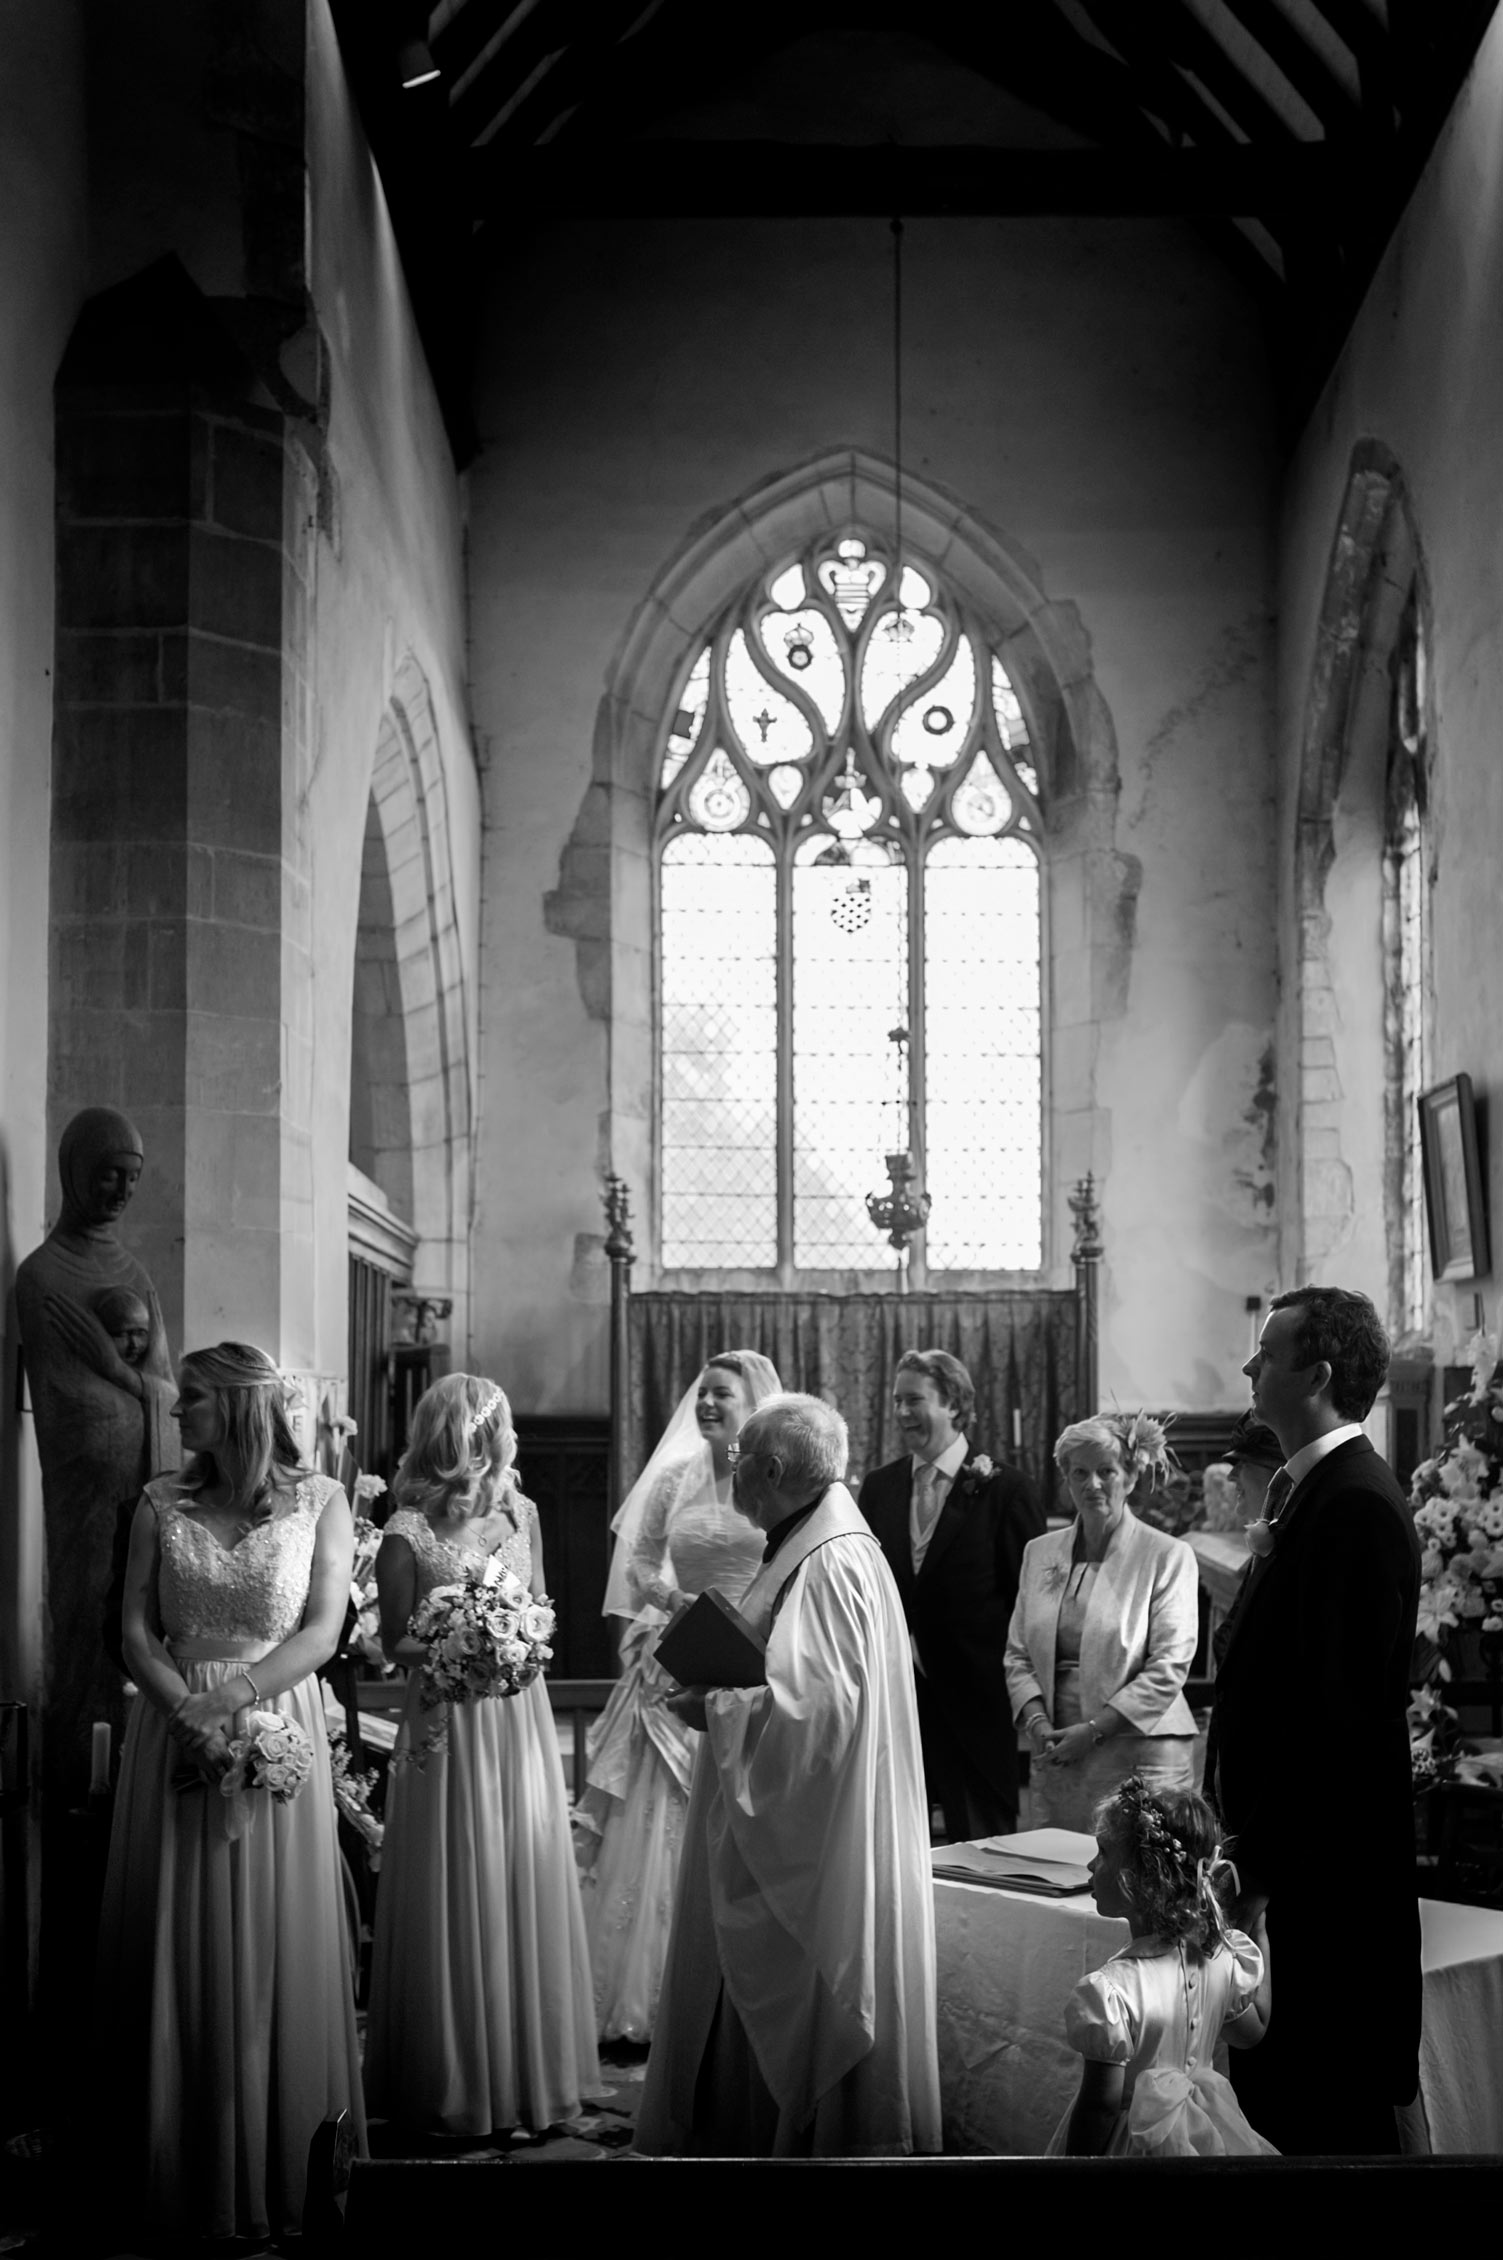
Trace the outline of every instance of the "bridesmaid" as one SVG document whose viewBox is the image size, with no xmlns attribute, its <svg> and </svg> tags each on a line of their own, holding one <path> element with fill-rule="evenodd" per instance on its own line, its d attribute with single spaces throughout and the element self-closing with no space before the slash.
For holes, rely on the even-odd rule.
<svg viewBox="0 0 1503 2260">
<path fill-rule="evenodd" d="M 122 2188 L 150 2226 L 187 2235 L 266 2238 L 300 2229 L 309 2144 L 321 2121 L 350 2110 L 359 2147 L 365 2147 L 358 2049 L 329 1759 L 316 1668 L 334 1652 L 345 1614 L 353 1549 L 351 1513 L 339 1485 L 300 1466 L 276 1364 L 256 1347 L 229 1342 L 185 1356 L 174 1414 L 189 1461 L 182 1474 L 148 1483 L 132 1527 L 123 1610 L 123 1649 L 139 1691 L 127 1727 L 107 1871 L 100 1941 L 101 2012 Z M 218 1792 L 230 1740 L 250 1707 L 289 1715 L 313 1746 L 313 1774 L 285 1806 L 252 1791 L 252 1824 L 232 1841 L 229 1804 Z"/>
<path fill-rule="evenodd" d="M 514 1695 L 448 1706 L 445 1747 L 431 1746 L 441 1713 L 424 1709 L 414 1667 L 391 1769 L 373 1951 L 365 2088 L 371 2113 L 450 2136 L 481 2136 L 521 2124 L 538 2130 L 572 2115 L 599 2084 L 589 1970 L 558 1742 L 541 1677 Z M 506 1396 L 494 1382 L 455 1373 L 436 1382 L 417 1405 L 377 1563 L 383 1645 L 391 1660 L 419 1667 L 424 1652 L 407 1630 L 418 1603 L 436 1587 L 480 1576 L 492 1555 L 539 1594 L 544 1591 L 537 1511 L 514 1484 L 515 1437 Z"/>
</svg>

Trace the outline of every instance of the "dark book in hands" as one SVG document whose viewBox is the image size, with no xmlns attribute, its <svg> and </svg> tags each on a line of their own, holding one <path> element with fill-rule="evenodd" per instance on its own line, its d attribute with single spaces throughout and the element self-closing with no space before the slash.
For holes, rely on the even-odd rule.
<svg viewBox="0 0 1503 2260">
<path fill-rule="evenodd" d="M 766 1684 L 766 1641 L 720 1593 L 711 1588 L 700 1594 L 661 1635 L 656 1658 L 682 1687 L 750 1687 Z"/>
</svg>

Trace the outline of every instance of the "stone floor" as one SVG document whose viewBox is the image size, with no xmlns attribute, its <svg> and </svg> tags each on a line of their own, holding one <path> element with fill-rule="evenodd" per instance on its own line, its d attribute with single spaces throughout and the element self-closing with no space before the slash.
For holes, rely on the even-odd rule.
<svg viewBox="0 0 1503 2260">
<path fill-rule="evenodd" d="M 647 2055 L 646 2047 L 614 2042 L 601 2048 L 601 2084 L 598 2092 L 587 2098 L 577 2116 L 539 2133 L 519 2129 L 485 2138 L 422 2138 L 378 2121 L 370 2129 L 370 2149 L 374 2157 L 432 2157 L 474 2160 L 504 2159 L 513 2164 L 544 2164 L 564 2160 L 601 2160 L 630 2147 L 641 2094 Z"/>
</svg>

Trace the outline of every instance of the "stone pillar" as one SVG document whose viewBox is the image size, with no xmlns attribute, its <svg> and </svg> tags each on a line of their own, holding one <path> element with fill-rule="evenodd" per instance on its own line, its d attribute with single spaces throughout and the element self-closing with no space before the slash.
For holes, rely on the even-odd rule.
<svg viewBox="0 0 1503 2260">
<path fill-rule="evenodd" d="M 128 1237 L 156 1282 L 175 1355 L 185 1343 L 235 1335 L 296 1356 L 297 1302 L 311 1295 L 309 890 L 299 812 L 308 752 L 306 670 L 311 504 L 302 451 L 290 441 L 286 420 L 177 263 L 167 260 L 85 308 L 57 378 L 57 622 L 49 1036 L 50 1136 L 83 1104 L 118 1104 L 141 1128 L 148 1158 Z"/>
</svg>

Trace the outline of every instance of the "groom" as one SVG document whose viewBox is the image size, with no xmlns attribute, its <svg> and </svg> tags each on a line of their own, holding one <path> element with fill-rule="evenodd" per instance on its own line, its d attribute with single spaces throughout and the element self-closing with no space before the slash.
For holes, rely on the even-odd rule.
<svg viewBox="0 0 1503 2260">
<path fill-rule="evenodd" d="M 896 1579 L 912 1643 L 925 1770 L 931 1802 L 940 1803 L 951 1843 L 1015 1830 L 1018 1810 L 1017 1740 L 1004 1675 L 1004 1650 L 1025 1544 L 1045 1530 L 1045 1519 L 1026 1477 L 970 1453 L 965 1433 L 974 1411 L 975 1389 L 963 1363 L 938 1349 L 904 1353 L 895 1372 L 893 1406 L 904 1454 L 866 1477 L 857 1502 L 876 1535 Z"/>
<path fill-rule="evenodd" d="M 1412 2101 L 1418 2083 L 1421 1971 L 1407 1704 L 1419 1585 L 1419 1546 L 1403 1491 L 1361 1428 L 1387 1373 L 1389 1341 L 1369 1299 L 1339 1288 L 1307 1286 L 1275 1298 L 1248 1366 L 1255 1415 L 1277 1435 L 1285 1463 L 1270 1482 L 1263 1518 L 1250 1527 L 1255 1559 L 1234 1604 L 1217 1678 L 1205 1778 L 1232 1838 L 1245 1906 L 1266 1898 L 1275 2009 L 1263 2044 L 1237 2055 L 1231 2074 L 1247 2118 L 1282 2152 L 1297 2155 L 1394 2153 L 1399 2146 L 1393 2107 Z"/>
</svg>

